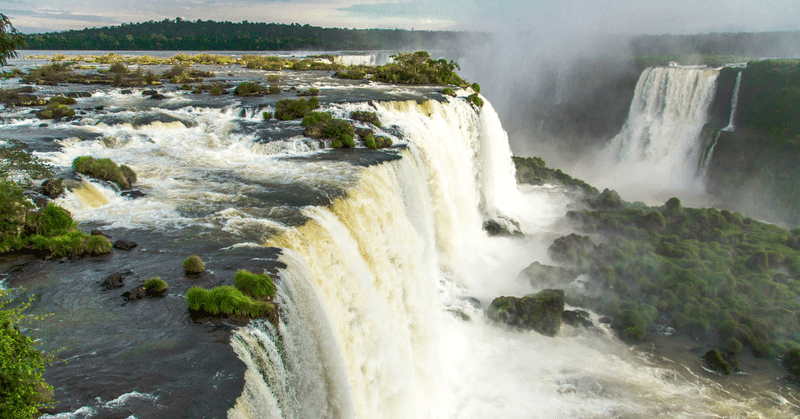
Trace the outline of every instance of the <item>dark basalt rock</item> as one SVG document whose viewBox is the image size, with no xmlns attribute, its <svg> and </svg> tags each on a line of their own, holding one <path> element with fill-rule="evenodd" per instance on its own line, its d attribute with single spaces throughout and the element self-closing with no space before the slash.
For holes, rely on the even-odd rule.
<svg viewBox="0 0 800 419">
<path fill-rule="evenodd" d="M 565 310 L 562 315 L 562 321 L 567 324 L 574 327 L 592 327 L 593 325 L 588 312 L 581 310 Z"/>
<path fill-rule="evenodd" d="M 154 90 L 146 90 L 142 92 L 142 96 L 144 97 L 149 96 L 149 99 L 155 99 L 157 100 L 164 99 L 167 97 Z"/>
<path fill-rule="evenodd" d="M 561 267 L 545 265 L 538 262 L 534 262 L 519 273 L 518 279 L 529 281 L 532 285 L 540 287 L 557 288 L 565 287 L 575 279 L 575 275 L 570 273 L 567 269 Z"/>
<path fill-rule="evenodd" d="M 147 297 L 147 293 L 143 285 L 132 289 L 122 294 L 122 297 L 127 301 L 133 301 Z"/>
<path fill-rule="evenodd" d="M 515 297 L 500 297 L 493 300 L 488 310 L 489 317 L 499 322 L 529 330 L 534 330 L 544 335 L 553 336 L 559 332 L 564 310 L 564 290 L 546 289 L 538 293 L 519 298 Z"/>
<path fill-rule="evenodd" d="M 66 94 L 67 97 L 74 98 L 82 98 L 91 97 L 93 93 L 87 92 L 82 92 L 70 92 Z"/>
<path fill-rule="evenodd" d="M 65 187 L 62 179 L 56 179 L 58 180 L 51 179 L 47 179 L 41 184 L 43 194 L 50 198 L 56 198 L 60 196 L 65 191 Z"/>
<path fill-rule="evenodd" d="M 146 194 L 137 189 L 132 189 L 134 190 L 126 190 L 121 192 L 120 195 L 127 198 L 131 199 L 135 199 L 142 198 L 147 196 Z"/>
<path fill-rule="evenodd" d="M 511 236 L 520 237 L 524 235 L 520 230 L 519 224 L 513 220 L 504 220 L 508 223 L 504 224 L 496 220 L 489 220 L 483 223 L 483 229 L 491 236 Z"/>
<path fill-rule="evenodd" d="M 782 362 L 783 366 L 789 374 L 786 378 L 790 381 L 800 384 L 800 349 L 795 348 L 786 352 L 782 358 Z"/>
<path fill-rule="evenodd" d="M 123 277 L 121 273 L 114 273 L 109 275 L 101 285 L 105 286 L 108 290 L 121 287 L 124 285 L 124 281 Z"/>
<path fill-rule="evenodd" d="M 128 251 L 129 251 L 137 246 L 138 244 L 132 241 L 127 240 L 123 239 L 119 239 L 113 243 L 113 247 L 117 249 Z"/>
<path fill-rule="evenodd" d="M 374 112 L 355 111 L 350 114 L 350 117 L 354 120 L 369 123 L 376 126 L 380 127 L 381 125 L 380 120 Z"/>
<path fill-rule="evenodd" d="M 120 91 L 120 94 L 127 95 L 131 94 L 133 93 L 131 89 L 124 89 Z"/>
</svg>

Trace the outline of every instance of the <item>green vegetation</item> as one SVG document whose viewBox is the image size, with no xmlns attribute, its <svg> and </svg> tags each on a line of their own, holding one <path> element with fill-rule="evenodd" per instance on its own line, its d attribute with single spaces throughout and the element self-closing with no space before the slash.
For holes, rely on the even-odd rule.
<svg viewBox="0 0 800 419">
<path fill-rule="evenodd" d="M 611 198 L 611 190 L 588 201 L 592 210 L 568 212 L 568 216 L 586 233 L 602 233 L 608 240 L 604 245 L 591 247 L 588 252 L 576 254 L 580 260 L 574 266 L 598 279 L 604 297 L 579 297 L 573 303 L 585 304 L 613 316 L 623 335 L 635 339 L 643 338 L 655 320 L 660 319 L 682 333 L 721 342 L 734 338 L 758 356 L 777 356 L 797 342 L 800 324 L 793 314 L 800 306 L 796 299 L 800 294 L 800 284 L 792 278 L 800 273 L 800 229 L 789 231 L 776 226 L 762 223 L 725 210 L 683 208 L 677 198 L 670 199 L 664 207 L 648 208 L 640 204 L 628 204 Z M 551 248 L 551 256 L 557 261 L 567 255 L 558 248 Z"/>
<path fill-rule="evenodd" d="M 433 84 L 466 86 L 466 82 L 456 74 L 455 70 L 460 68 L 456 62 L 442 59 L 433 60 L 427 52 L 423 51 L 412 53 L 399 53 L 392 56 L 394 62 L 375 68 L 371 80 L 389 83 L 416 84 Z"/>
<path fill-rule="evenodd" d="M 103 180 L 114 182 L 123 190 L 131 189 L 133 183 L 137 182 L 137 177 L 134 171 L 127 166 L 123 165 L 118 166 L 112 160 L 105 158 L 99 159 L 89 156 L 82 156 L 75 159 L 72 164 L 73 171 Z"/>
<path fill-rule="evenodd" d="M 597 194 L 599 190 L 578 179 L 573 178 L 559 169 L 554 170 L 547 167 L 545 161 L 538 157 L 523 158 L 514 156 L 513 161 L 516 167 L 516 174 L 518 182 L 536 185 L 541 185 L 547 183 L 554 183 L 578 188 L 589 194 Z"/>
<path fill-rule="evenodd" d="M 243 269 L 237 272 L 234 279 L 236 289 L 249 296 L 257 298 L 270 297 L 274 295 L 277 289 L 268 273 L 259 274 L 255 274 Z"/>
<path fill-rule="evenodd" d="M 19 182 L 26 183 L 33 179 L 38 179 L 52 177 L 52 172 L 50 168 L 33 154 L 29 153 L 25 144 L 17 140 L 4 140 L 5 144 L 0 145 L 0 180 L 6 180 L 15 179 Z"/>
<path fill-rule="evenodd" d="M 478 93 L 474 93 L 469 96 L 468 95 L 467 101 L 479 108 L 483 107 L 484 103 L 483 99 L 480 97 Z"/>
<path fill-rule="evenodd" d="M 447 96 L 455 97 L 457 96 L 455 92 L 452 88 L 448 87 L 445 87 L 441 92 L 441 94 Z"/>
<path fill-rule="evenodd" d="M 190 255 L 182 262 L 182 266 L 184 270 L 187 274 L 193 275 L 202 274 L 205 270 L 205 264 L 199 256 L 195 255 Z"/>
<path fill-rule="evenodd" d="M 11 419 L 29 419 L 37 417 L 41 414 L 39 410 L 48 406 L 52 398 L 52 388 L 44 381 L 43 376 L 46 366 L 52 361 L 51 357 L 37 350 L 35 342 L 29 337 L 24 335 L 20 330 L 31 318 L 21 313 L 28 307 L 29 303 L 10 309 L 4 308 L 10 299 L 6 290 L 0 290 L 0 417 Z"/>
<path fill-rule="evenodd" d="M 364 122 L 369 123 L 377 127 L 382 127 L 381 123 L 375 112 L 361 111 L 355 111 L 351 112 L 349 117 L 354 120 L 360 121 Z"/>
<path fill-rule="evenodd" d="M 306 127 L 312 125 L 330 122 L 332 119 L 332 115 L 327 112 L 310 112 L 303 117 L 302 122 L 302 126 Z"/>
<path fill-rule="evenodd" d="M 243 82 L 238 86 L 234 90 L 234 95 L 239 96 L 252 96 L 261 95 L 265 94 L 269 89 L 257 83 L 247 81 L 249 82 Z"/>
<path fill-rule="evenodd" d="M 337 71 L 333 76 L 344 79 L 361 80 L 365 78 L 367 74 L 362 67 L 350 67 L 343 70 Z"/>
<path fill-rule="evenodd" d="M 315 109 L 319 108 L 319 100 L 317 97 L 313 97 L 307 101 L 303 98 L 294 100 L 290 99 L 284 99 L 277 102 L 276 106 L 275 117 L 280 120 L 289 120 L 303 118 L 308 113 Z"/>
<path fill-rule="evenodd" d="M 149 279 L 145 282 L 144 287 L 148 295 L 155 295 L 163 293 L 168 287 L 167 282 L 163 280 L 159 277 L 154 277 Z"/>
<path fill-rule="evenodd" d="M 66 105 L 54 102 L 49 104 L 46 108 L 40 111 L 36 112 L 36 116 L 41 119 L 58 119 L 66 117 L 70 117 L 75 115 L 75 111 Z"/>
<path fill-rule="evenodd" d="M 302 91 L 297 93 L 297 96 L 318 96 L 320 92 L 321 91 L 317 88 L 311 88 L 306 91 Z"/>
<path fill-rule="evenodd" d="M 352 125 L 348 121 L 339 119 L 333 119 L 326 123 L 322 131 L 324 138 L 328 138 L 333 139 L 332 146 L 334 148 L 351 148 L 355 147 L 354 130 Z"/>
<path fill-rule="evenodd" d="M 379 149 L 391 147 L 393 143 L 391 139 L 387 137 L 380 136 L 376 137 L 372 134 L 368 134 L 364 139 L 365 144 L 367 148 L 374 149 Z"/>
<path fill-rule="evenodd" d="M 213 72 L 208 72 L 191 68 L 191 64 L 185 64 L 183 62 L 173 65 L 173 67 L 165 72 L 160 78 L 169 79 L 170 83 L 177 84 L 194 83 L 198 83 L 202 82 L 204 78 L 216 76 Z"/>
<path fill-rule="evenodd" d="M 265 301 L 255 301 L 251 298 L 247 296 L 241 291 L 231 286 L 219 286 L 209 290 L 199 287 L 193 287 L 187 291 L 186 296 L 189 310 L 199 311 L 214 315 L 233 316 L 256 317 L 263 317 L 269 315 L 274 309 L 274 305 Z"/>
<path fill-rule="evenodd" d="M 800 117 L 797 112 L 800 107 L 800 60 L 765 60 L 749 62 L 746 68 L 742 70 L 742 76 L 737 116 L 737 125 L 771 134 L 773 141 L 783 141 L 800 138 Z"/>
<path fill-rule="evenodd" d="M 486 38 L 486 34 L 472 34 L 438 31 L 421 31 L 370 29 L 362 30 L 314 27 L 309 25 L 244 22 L 190 21 L 178 18 L 113 26 L 42 34 L 24 35 L 25 49 L 54 50 L 142 50 L 215 51 L 236 50 L 240 51 L 345 50 L 397 50 L 406 45 L 439 45 L 460 36 L 467 36 L 477 40 Z M 227 64 L 223 62 L 215 62 L 210 54 L 199 54 L 198 62 L 212 64 Z M 297 67 L 308 65 L 304 60 L 294 60 Z"/>
</svg>

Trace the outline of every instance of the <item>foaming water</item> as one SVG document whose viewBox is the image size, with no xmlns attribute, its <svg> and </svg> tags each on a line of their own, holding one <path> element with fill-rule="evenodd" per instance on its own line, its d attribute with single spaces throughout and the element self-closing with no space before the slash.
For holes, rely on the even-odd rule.
<svg viewBox="0 0 800 419">
<path fill-rule="evenodd" d="M 482 205 L 491 196 L 482 189 L 479 169 L 493 166 L 482 160 L 495 154 L 479 152 L 504 136 L 481 134 L 484 121 L 471 108 L 452 103 L 381 103 L 380 115 L 403 129 L 410 142 L 401 159 L 363 169 L 356 185 L 329 207 L 309 207 L 304 211 L 311 221 L 271 238 L 266 244 L 284 249 L 280 302 L 285 309 L 278 328 L 258 321 L 236 332 L 231 344 L 248 367 L 246 388 L 229 414 L 229 418 L 409 418 L 479 418 L 498 416 L 516 418 L 637 417 L 683 418 L 745 416 L 752 410 L 750 401 L 720 391 L 708 380 L 653 362 L 628 348 L 603 326 L 580 330 L 565 326 L 555 338 L 507 328 L 488 320 L 475 300 L 485 307 L 497 295 L 523 295 L 536 290 L 536 284 L 518 282 L 517 272 L 533 260 L 547 262 L 539 237 L 558 233 L 558 222 L 571 200 L 560 189 L 530 188 L 516 192 L 513 208 L 499 201 Z M 498 211 L 523 215 L 518 221 L 529 236 L 522 238 L 487 237 L 480 224 L 493 204 Z"/>
</svg>

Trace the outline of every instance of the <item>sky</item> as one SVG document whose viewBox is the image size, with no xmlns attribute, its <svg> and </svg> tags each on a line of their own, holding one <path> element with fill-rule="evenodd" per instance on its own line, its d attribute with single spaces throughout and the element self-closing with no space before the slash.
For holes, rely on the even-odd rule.
<svg viewBox="0 0 800 419">
<path fill-rule="evenodd" d="M 800 30 L 800 0 L 469 0 L 176 0 L 0 0 L 0 13 L 6 14 L 18 30 L 24 33 L 37 33 L 118 25 L 124 23 L 181 18 L 188 20 L 240 21 L 308 24 L 322 27 L 436 30 L 561 32 L 568 31 L 637 34 L 647 33 L 658 34 L 664 33 L 681 34 L 716 32 L 750 32 Z"/>
</svg>

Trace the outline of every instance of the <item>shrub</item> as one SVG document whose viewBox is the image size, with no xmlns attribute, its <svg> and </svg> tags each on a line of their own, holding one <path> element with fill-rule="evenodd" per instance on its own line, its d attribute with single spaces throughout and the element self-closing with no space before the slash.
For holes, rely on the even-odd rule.
<svg viewBox="0 0 800 419">
<path fill-rule="evenodd" d="M 236 288 L 245 294 L 252 297 L 259 298 L 275 295 L 276 287 L 271 278 L 267 273 L 259 274 L 255 274 L 243 269 L 237 272 L 234 279 Z"/>
<path fill-rule="evenodd" d="M 329 138 L 337 140 L 348 147 L 355 147 L 354 136 L 354 130 L 352 125 L 348 121 L 340 119 L 333 119 L 327 123 L 323 129 L 323 134 L 325 138 Z"/>
<path fill-rule="evenodd" d="M 448 87 L 446 87 L 441 91 L 442 95 L 444 95 L 454 97 L 456 97 L 456 93 L 455 92 L 452 88 Z"/>
<path fill-rule="evenodd" d="M 48 101 L 48 104 L 63 105 L 72 105 L 77 103 L 77 102 L 74 98 L 63 96 L 53 96 L 55 97 L 51 97 Z"/>
<path fill-rule="evenodd" d="M 127 74 L 129 71 L 128 67 L 127 67 L 123 61 L 116 61 L 110 66 L 109 71 L 109 72 L 117 74 Z"/>
<path fill-rule="evenodd" d="M 471 86 L 474 92 L 476 93 L 480 93 L 481 91 L 480 85 L 477 83 L 473 83 Z"/>
<path fill-rule="evenodd" d="M 393 144 L 393 142 L 391 138 L 383 136 L 377 136 L 379 137 L 375 137 L 375 139 L 376 145 L 378 149 L 391 147 Z"/>
<path fill-rule="evenodd" d="M 330 122 L 332 119 L 332 114 L 325 112 L 310 112 L 304 116 L 302 122 L 302 126 L 306 127 L 312 125 Z"/>
<path fill-rule="evenodd" d="M 350 117 L 351 119 L 369 123 L 381 128 L 381 123 L 377 116 L 375 112 L 357 111 L 353 111 L 355 112 L 351 112 Z"/>
<path fill-rule="evenodd" d="M 479 97 L 479 93 L 473 93 L 472 95 L 468 96 L 467 101 L 479 108 L 483 107 L 484 103 L 483 99 Z"/>
<path fill-rule="evenodd" d="M 234 89 L 234 95 L 239 96 L 248 96 L 261 95 L 264 91 L 264 87 L 255 82 L 251 82 L 247 81 L 242 83 Z"/>
<path fill-rule="evenodd" d="M 151 295 L 154 294 L 159 294 L 166 290 L 168 286 L 167 282 L 163 280 L 159 277 L 154 277 L 149 279 L 145 282 L 144 287 L 147 293 Z"/>
<path fill-rule="evenodd" d="M 273 115 L 271 112 L 268 112 L 266 111 L 262 113 L 262 117 L 264 120 L 268 120 L 272 119 Z"/>
<path fill-rule="evenodd" d="M 359 69 L 355 68 L 337 71 L 333 76 L 344 79 L 358 80 L 362 80 L 366 76 L 365 72 Z"/>
<path fill-rule="evenodd" d="M 40 111 L 36 112 L 36 116 L 41 119 L 58 119 L 66 117 L 70 117 L 75 115 L 75 111 L 66 105 L 57 103 L 50 103 L 46 108 Z"/>
<path fill-rule="evenodd" d="M 377 149 L 378 147 L 375 140 L 374 135 L 370 134 L 369 133 L 364 140 L 366 147 L 372 149 Z"/>
<path fill-rule="evenodd" d="M 29 302 L 16 309 L 4 309 L 4 305 L 8 302 L 7 291 L 0 290 L 0 417 L 7 418 L 31 418 L 40 416 L 39 409 L 47 406 L 52 396 L 52 388 L 43 380 L 43 374 L 47 365 L 51 362 L 52 358 L 36 349 L 34 341 L 20 331 L 22 325 L 28 318 L 21 313 L 29 306 Z"/>
<path fill-rule="evenodd" d="M 306 91 L 302 91 L 297 93 L 297 96 L 318 96 L 320 92 L 321 91 L 317 88 L 310 88 L 310 89 Z"/>
<path fill-rule="evenodd" d="M 307 101 L 303 98 L 294 100 L 290 99 L 284 99 L 277 102 L 276 106 L 275 117 L 280 120 L 289 120 L 301 118 L 314 109 L 319 108 L 319 98 L 313 97 Z"/>
<path fill-rule="evenodd" d="M 93 256 L 97 256 L 107 254 L 111 252 L 112 248 L 112 244 L 106 237 L 99 235 L 90 235 L 85 246 L 86 254 Z"/>
<path fill-rule="evenodd" d="M 195 255 L 189 255 L 182 263 L 183 268 L 187 274 L 199 274 L 205 272 L 205 265 L 199 256 Z"/>
<path fill-rule="evenodd" d="M 273 310 L 274 306 L 270 303 L 259 301 L 254 301 L 235 288 L 230 286 L 220 286 L 208 290 L 198 287 L 194 287 L 186 292 L 188 308 L 194 311 L 201 311 L 212 315 L 216 315 L 256 317 L 266 316 Z"/>
<path fill-rule="evenodd" d="M 111 160 L 106 158 L 100 159 L 95 159 L 90 156 L 82 156 L 73 160 L 72 167 L 76 172 L 100 179 L 110 181 L 116 183 L 122 190 L 130 189 L 133 183 L 137 181 L 136 173 L 126 165 L 118 166 Z"/>
<path fill-rule="evenodd" d="M 432 84 L 466 86 L 466 82 L 456 74 L 455 70 L 460 68 L 456 62 L 442 59 L 434 61 L 426 51 L 419 51 L 414 53 L 399 53 L 392 56 L 395 62 L 376 68 L 372 80 L 390 83 L 419 84 Z"/>
</svg>

